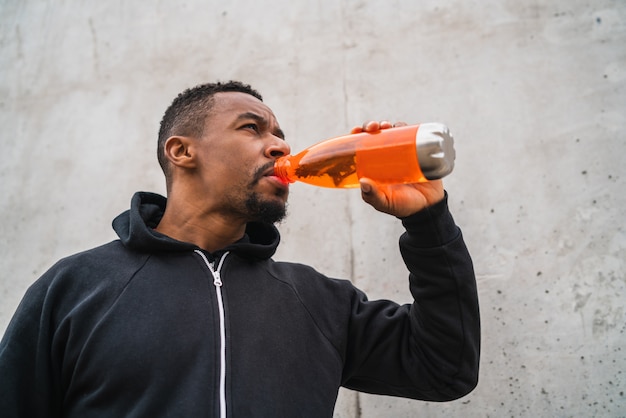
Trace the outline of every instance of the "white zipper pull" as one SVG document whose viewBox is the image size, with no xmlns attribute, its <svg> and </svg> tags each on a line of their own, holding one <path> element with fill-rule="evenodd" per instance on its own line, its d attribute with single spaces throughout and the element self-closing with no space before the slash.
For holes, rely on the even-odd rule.
<svg viewBox="0 0 626 418">
<path fill-rule="evenodd" d="M 214 281 L 213 282 L 214 286 L 219 287 L 220 287 L 224 284 L 223 283 L 221 279 L 221 275 L 219 271 L 213 271 L 212 273 L 214 277 Z"/>
</svg>

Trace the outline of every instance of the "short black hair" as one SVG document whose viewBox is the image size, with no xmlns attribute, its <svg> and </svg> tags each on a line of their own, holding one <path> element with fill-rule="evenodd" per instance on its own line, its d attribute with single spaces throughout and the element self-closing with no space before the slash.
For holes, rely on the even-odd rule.
<svg viewBox="0 0 626 418">
<path fill-rule="evenodd" d="M 239 92 L 251 95 L 262 101 L 263 99 L 259 92 L 248 85 L 238 81 L 231 81 L 226 82 L 206 83 L 187 89 L 178 95 L 167 109 L 160 123 L 157 148 L 157 158 L 168 182 L 170 175 L 169 163 L 164 151 L 165 142 L 169 137 L 177 135 L 184 136 L 201 136 L 204 130 L 206 119 L 214 103 L 214 94 L 222 92 Z"/>
</svg>

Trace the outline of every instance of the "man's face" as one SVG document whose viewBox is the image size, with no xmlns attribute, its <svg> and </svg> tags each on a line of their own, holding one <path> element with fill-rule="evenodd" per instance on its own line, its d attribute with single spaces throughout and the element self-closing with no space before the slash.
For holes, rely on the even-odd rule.
<svg viewBox="0 0 626 418">
<path fill-rule="evenodd" d="M 226 215 L 240 217 L 246 221 L 262 221 L 270 223 L 279 222 L 285 215 L 289 187 L 272 174 L 274 163 L 277 158 L 290 152 L 290 148 L 284 140 L 283 134 L 273 113 L 263 102 L 248 94 L 236 92 L 215 93 L 213 107 L 207 118 L 205 132 L 198 142 L 198 171 L 202 179 L 203 189 L 198 193 L 208 193 L 207 200 L 211 202 L 210 210 L 220 211 Z"/>
</svg>

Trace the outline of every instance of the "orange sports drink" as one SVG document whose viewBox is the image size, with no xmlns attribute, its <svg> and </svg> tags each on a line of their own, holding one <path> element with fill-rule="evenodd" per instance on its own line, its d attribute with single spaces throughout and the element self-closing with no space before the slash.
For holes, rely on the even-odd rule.
<svg viewBox="0 0 626 418">
<path fill-rule="evenodd" d="M 275 164 L 275 175 L 286 183 L 298 181 L 317 186 L 333 188 L 352 188 L 359 187 L 359 178 L 366 177 L 382 184 L 415 183 L 439 179 L 449 174 L 453 170 L 455 156 L 454 141 L 447 127 L 440 123 L 424 123 L 416 125 L 412 125 L 346 135 L 328 139 L 310 147 L 297 154 L 280 157 Z"/>
</svg>

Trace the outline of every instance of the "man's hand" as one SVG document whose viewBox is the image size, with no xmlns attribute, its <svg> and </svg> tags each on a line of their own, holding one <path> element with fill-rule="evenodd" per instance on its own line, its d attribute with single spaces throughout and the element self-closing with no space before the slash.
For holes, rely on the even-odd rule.
<svg viewBox="0 0 626 418">
<path fill-rule="evenodd" d="M 440 201 L 444 198 L 444 190 L 442 180 L 435 180 L 423 183 L 382 185 L 366 178 L 361 178 L 360 181 L 362 196 L 363 200 L 379 211 L 385 213 L 398 217 L 406 217 L 419 211 Z M 406 126 L 406 123 L 402 122 L 392 124 L 388 121 L 370 121 L 360 126 L 356 127 L 351 130 L 352 134 L 363 132 L 374 132 L 381 129 L 386 129 L 398 126 Z"/>
</svg>

